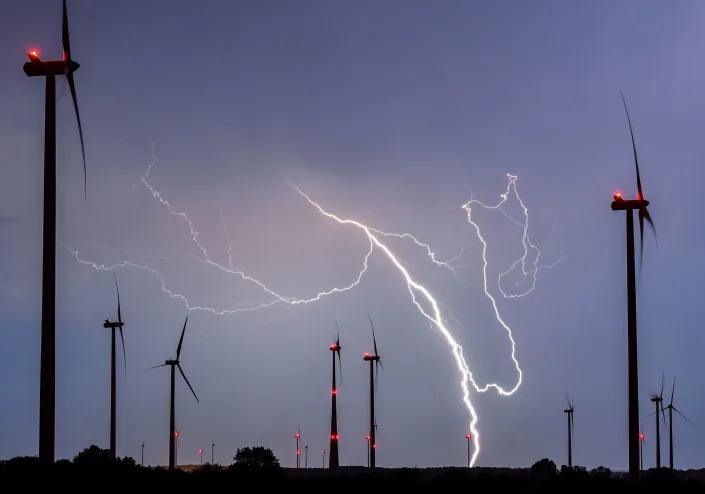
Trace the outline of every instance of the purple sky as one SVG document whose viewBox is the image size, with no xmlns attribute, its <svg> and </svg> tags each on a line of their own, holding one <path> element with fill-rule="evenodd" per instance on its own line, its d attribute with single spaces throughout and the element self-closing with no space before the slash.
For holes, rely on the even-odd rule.
<svg viewBox="0 0 705 494">
<path fill-rule="evenodd" d="M 197 404 L 181 380 L 176 390 L 179 463 L 195 463 L 215 440 L 216 461 L 228 464 L 239 446 L 270 446 L 285 467 L 295 465 L 295 433 L 299 425 L 311 466 L 320 464 L 330 424 L 330 351 L 337 318 L 341 331 L 343 378 L 338 401 L 341 464 L 366 464 L 368 369 L 361 356 L 373 346 L 366 313 L 371 313 L 384 366 L 377 394 L 378 466 L 464 465 L 470 413 L 464 401 L 460 373 L 444 328 L 459 345 L 478 388 L 493 383 L 510 392 L 520 377 L 512 359 L 511 330 L 522 381 L 512 396 L 470 390 L 480 444 L 477 466 L 527 466 L 544 457 L 566 463 L 565 392 L 576 402 L 574 462 L 585 466 L 627 467 L 625 215 L 609 210 L 613 192 L 636 193 L 628 126 L 619 93 L 623 91 L 630 109 L 641 165 L 642 182 L 658 232 L 658 240 L 647 230 L 638 296 L 641 417 L 646 435 L 644 466 L 655 464 L 655 421 L 648 395 L 677 377 L 676 406 L 696 425 L 675 421 L 677 468 L 703 467 L 705 404 L 702 391 L 704 225 L 697 216 L 704 158 L 705 71 L 701 59 L 705 5 L 698 1 L 492 2 L 443 1 L 127 1 L 69 2 L 73 56 L 82 66 L 75 76 L 83 122 L 88 166 L 88 201 L 84 205 L 80 148 L 68 89 L 62 79 L 57 84 L 58 245 L 56 458 L 70 458 L 90 443 L 108 447 L 110 342 L 102 320 L 116 316 L 113 274 L 76 260 L 111 266 L 127 261 L 156 271 L 125 265 L 112 269 L 120 282 L 127 349 L 127 379 L 118 361 L 118 455 L 138 458 L 144 440 L 146 464 L 165 464 L 168 459 L 168 371 L 145 369 L 173 357 L 184 317 L 190 317 L 180 360 L 201 401 Z M 22 71 L 28 48 L 38 48 L 44 60 L 61 57 L 59 0 L 16 1 L 0 19 L 0 142 L 3 176 L 0 188 L 0 458 L 37 454 L 41 275 L 43 80 L 27 78 Z M 455 270 L 435 263 L 414 240 L 373 233 L 399 264 L 375 243 L 358 285 L 310 303 L 290 303 L 356 283 L 371 242 L 363 229 L 325 217 L 296 190 L 295 185 L 327 211 L 387 233 L 412 234 Z M 421 313 L 433 310 L 419 289 L 408 289 L 404 271 L 433 297 L 442 313 L 440 328 Z M 512 189 L 502 210 L 484 210 L 478 202 L 496 206 L 509 183 L 511 173 L 528 215 L 528 239 L 522 236 L 527 217 Z M 527 247 L 525 278 L 519 267 L 498 281 Z M 471 222 L 462 206 L 473 199 Z M 486 243 L 485 293 L 482 238 Z"/>
</svg>

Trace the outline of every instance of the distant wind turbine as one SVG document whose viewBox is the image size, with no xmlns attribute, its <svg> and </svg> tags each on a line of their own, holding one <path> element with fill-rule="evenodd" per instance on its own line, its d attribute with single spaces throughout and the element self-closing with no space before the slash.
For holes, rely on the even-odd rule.
<svg viewBox="0 0 705 494">
<path fill-rule="evenodd" d="M 176 357 L 174 360 L 166 360 L 164 364 L 158 365 L 151 368 L 167 366 L 171 366 L 170 395 L 170 422 L 169 445 L 169 470 L 174 470 L 176 462 L 176 457 L 175 440 L 177 436 L 177 432 L 175 428 L 175 370 L 177 367 L 189 388 L 192 392 L 197 401 L 199 401 L 191 385 L 181 367 L 179 359 L 188 317 L 186 318 L 177 348 Z"/>
<path fill-rule="evenodd" d="M 73 73 L 79 68 L 79 64 L 72 59 L 68 23 L 66 0 L 62 1 L 62 34 L 63 56 L 61 61 L 41 61 L 37 49 L 30 50 L 28 54 L 30 61 L 24 64 L 23 69 L 26 75 L 30 77 L 44 76 L 46 81 L 45 98 L 44 170 L 43 227 L 42 306 L 41 352 L 40 363 L 39 460 L 44 465 L 54 465 L 55 419 L 55 312 L 56 268 L 56 102 L 55 77 L 65 75 L 70 90 L 77 121 L 83 159 L 84 181 L 84 200 L 86 192 L 86 165 L 84 144 Z"/>
<path fill-rule="evenodd" d="M 633 211 L 638 210 L 640 233 L 640 270 L 643 257 L 643 238 L 644 220 L 646 219 L 655 233 L 655 228 L 647 207 L 649 203 L 643 196 L 634 136 L 626 103 L 622 94 L 622 98 L 627 117 L 629 126 L 636 170 L 637 186 L 637 199 L 625 200 L 620 192 L 614 193 L 614 200 L 611 205 L 612 210 L 626 210 L 627 250 L 627 281 L 628 303 L 628 438 L 629 464 L 629 480 L 636 481 L 639 477 L 639 418 L 638 363 L 637 340 L 636 295 Z"/>
<path fill-rule="evenodd" d="M 340 366 L 341 380 L 342 382 L 342 364 L 340 358 L 340 352 L 341 350 L 338 324 L 336 319 L 337 338 L 335 344 L 331 345 L 330 349 L 332 353 L 332 389 L 331 398 L 332 402 L 331 423 L 329 466 L 330 469 L 335 469 L 339 467 L 338 435 L 337 424 L 337 397 L 336 374 L 336 353 L 338 358 L 338 362 Z"/>
<path fill-rule="evenodd" d="M 119 331 L 123 349 L 125 372 L 126 374 L 126 356 L 123 331 L 124 324 L 121 318 L 121 309 L 119 289 L 116 277 L 114 276 L 117 294 L 117 314 L 118 318 L 117 322 L 112 322 L 106 319 L 102 327 L 111 329 L 111 408 L 110 431 L 110 454 L 113 461 L 116 457 L 116 360 L 115 356 L 116 350 L 116 337 L 115 330 L 118 329 Z"/>
<path fill-rule="evenodd" d="M 367 352 L 364 353 L 363 360 L 370 362 L 370 437 L 369 446 L 370 460 L 369 464 L 370 468 L 375 468 L 376 433 L 375 402 L 376 381 L 375 372 L 375 367 L 381 366 L 381 359 L 378 353 L 373 324 L 370 316 L 368 313 L 373 337 L 374 355 L 371 355 Z"/>
<path fill-rule="evenodd" d="M 299 445 L 301 436 L 300 431 L 300 426 L 297 430 L 297 432 L 294 437 L 295 437 L 296 441 L 296 469 L 300 468 L 300 455 L 301 453 Z"/>
<path fill-rule="evenodd" d="M 660 422 L 659 411 L 662 415 L 665 424 L 665 414 L 664 409 L 662 404 L 663 400 L 664 381 L 662 376 L 662 384 L 661 391 L 659 395 L 651 394 L 650 401 L 655 403 L 655 412 L 649 415 L 656 414 L 656 469 L 661 467 L 660 433 Z"/>
<path fill-rule="evenodd" d="M 572 469 L 572 441 L 574 422 L 574 403 L 575 402 L 571 403 L 566 393 L 566 399 L 568 403 L 568 408 L 563 411 L 567 414 L 568 426 L 568 467 Z"/>
<path fill-rule="evenodd" d="M 673 417 L 672 413 L 674 411 L 681 415 L 685 420 L 692 424 L 692 422 L 676 408 L 673 404 L 674 399 L 675 383 L 675 376 L 674 378 L 671 399 L 669 404 L 665 407 L 669 412 L 669 466 L 672 471 L 674 467 L 674 454 L 673 431 Z"/>
</svg>

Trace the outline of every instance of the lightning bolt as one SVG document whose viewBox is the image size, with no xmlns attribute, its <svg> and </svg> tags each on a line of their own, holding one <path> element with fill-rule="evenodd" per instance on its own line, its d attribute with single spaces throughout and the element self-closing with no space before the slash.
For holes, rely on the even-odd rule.
<svg viewBox="0 0 705 494">
<path fill-rule="evenodd" d="M 100 271 L 106 271 L 129 267 L 149 272 L 159 280 L 162 290 L 170 297 L 180 300 L 190 311 L 199 310 L 219 315 L 234 314 L 239 312 L 261 310 L 277 304 L 297 305 L 313 303 L 327 296 L 348 291 L 357 286 L 368 269 L 370 256 L 377 249 L 395 267 L 406 286 L 412 302 L 424 318 L 442 334 L 454 358 L 459 375 L 463 402 L 469 413 L 469 429 L 473 436 L 473 452 L 469 466 L 474 465 L 481 450 L 480 434 L 477 428 L 478 416 L 471 400 L 471 389 L 478 393 L 494 390 L 501 396 L 511 396 L 522 384 L 523 373 L 516 355 L 516 345 L 511 329 L 501 316 L 497 303 L 489 287 L 487 251 L 488 245 L 472 215 L 473 207 L 501 211 L 505 217 L 522 229 L 523 255 L 506 270 L 499 274 L 496 282 L 499 292 L 507 299 L 522 297 L 530 293 L 535 287 L 537 274 L 540 270 L 554 267 L 561 259 L 550 265 L 539 265 L 540 250 L 531 242 L 528 233 L 529 218 L 528 211 L 517 191 L 517 176 L 507 174 L 509 181 L 497 204 L 491 206 L 472 199 L 462 206 L 467 215 L 467 220 L 482 245 L 482 271 L 484 292 L 493 308 L 496 319 L 506 333 L 511 346 L 511 357 L 516 375 L 515 383 L 507 389 L 496 383 L 479 384 L 474 378 L 461 346 L 455 339 L 447 323 L 440 303 L 429 289 L 416 280 L 404 264 L 384 242 L 388 237 L 411 241 L 418 247 L 424 249 L 431 262 L 440 267 L 450 270 L 458 280 L 456 271 L 460 266 L 453 265 L 467 249 L 462 250 L 459 255 L 447 260 L 439 260 L 429 244 L 422 242 L 410 233 L 385 232 L 366 225 L 354 219 L 343 218 L 325 209 L 297 186 L 290 183 L 297 193 L 322 215 L 340 224 L 351 226 L 364 234 L 369 242 L 369 248 L 362 260 L 362 267 L 352 281 L 342 286 L 335 286 L 306 298 L 300 298 L 280 294 L 234 266 L 232 256 L 233 239 L 228 229 L 222 210 L 220 216 L 222 227 L 230 243 L 227 250 L 228 258 L 227 266 L 213 260 L 205 246 L 200 242 L 198 232 L 186 213 L 177 210 L 148 181 L 149 173 L 157 161 L 153 147 L 153 160 L 148 166 L 140 181 L 153 197 L 173 215 L 179 217 L 187 226 L 191 239 L 201 254 L 195 258 L 211 267 L 234 276 L 246 282 L 254 284 L 271 298 L 268 302 L 257 304 L 245 304 L 232 308 L 220 309 L 192 304 L 185 295 L 175 292 L 168 287 L 159 271 L 147 265 L 135 263 L 126 260 L 112 265 L 99 264 L 80 257 L 78 251 L 64 245 L 75 257 L 78 262 Z M 515 285 L 526 283 L 528 287 L 515 293 L 508 293 L 502 289 L 502 279 L 520 266 L 524 280 Z M 523 212 L 523 222 L 513 218 L 503 208 L 511 193 L 516 198 Z M 531 253 L 533 262 L 527 260 Z M 454 320 L 458 319 L 448 310 Z"/>
</svg>

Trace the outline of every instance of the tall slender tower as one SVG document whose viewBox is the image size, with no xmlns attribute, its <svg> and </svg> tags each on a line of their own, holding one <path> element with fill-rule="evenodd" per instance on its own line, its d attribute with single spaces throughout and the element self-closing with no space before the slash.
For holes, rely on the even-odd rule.
<svg viewBox="0 0 705 494">
<path fill-rule="evenodd" d="M 332 385 L 331 398 L 332 402 L 331 423 L 329 466 L 330 469 L 335 469 L 339 467 L 338 437 L 337 424 L 337 397 L 336 374 L 336 352 L 338 356 L 338 361 L 340 365 L 340 353 L 341 347 L 339 343 L 339 333 L 335 344 L 330 346 L 330 349 L 332 353 Z"/>
</svg>

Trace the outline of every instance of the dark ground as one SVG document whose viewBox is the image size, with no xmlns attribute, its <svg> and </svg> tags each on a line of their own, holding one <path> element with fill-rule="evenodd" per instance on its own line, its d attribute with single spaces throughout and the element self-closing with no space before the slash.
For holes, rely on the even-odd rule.
<svg viewBox="0 0 705 494">
<path fill-rule="evenodd" d="M 551 460 L 541 460 L 531 468 L 516 469 L 504 468 L 378 468 L 373 471 L 363 467 L 342 467 L 335 471 L 320 468 L 298 469 L 275 467 L 247 468 L 206 464 L 202 467 L 185 465 L 172 473 L 161 467 L 151 468 L 137 466 L 131 458 L 121 459 L 112 463 L 100 462 L 85 463 L 60 460 L 52 467 L 42 469 L 36 457 L 18 457 L 0 463 L 0 487 L 5 492 L 15 492 L 8 487 L 20 485 L 22 492 L 46 491 L 49 486 L 62 490 L 69 489 L 88 492 L 107 491 L 112 492 L 124 488 L 130 489 L 185 492 L 189 489 L 221 488 L 249 490 L 292 489 L 296 492 L 326 492 L 365 489 L 405 491 L 429 490 L 433 492 L 493 493 L 593 492 L 602 494 L 614 492 L 656 492 L 663 494 L 674 492 L 705 493 L 705 470 L 671 471 L 667 469 L 645 471 L 638 483 L 629 483 L 621 473 L 613 473 L 606 469 L 587 470 L 582 467 L 557 469 Z"/>
</svg>

